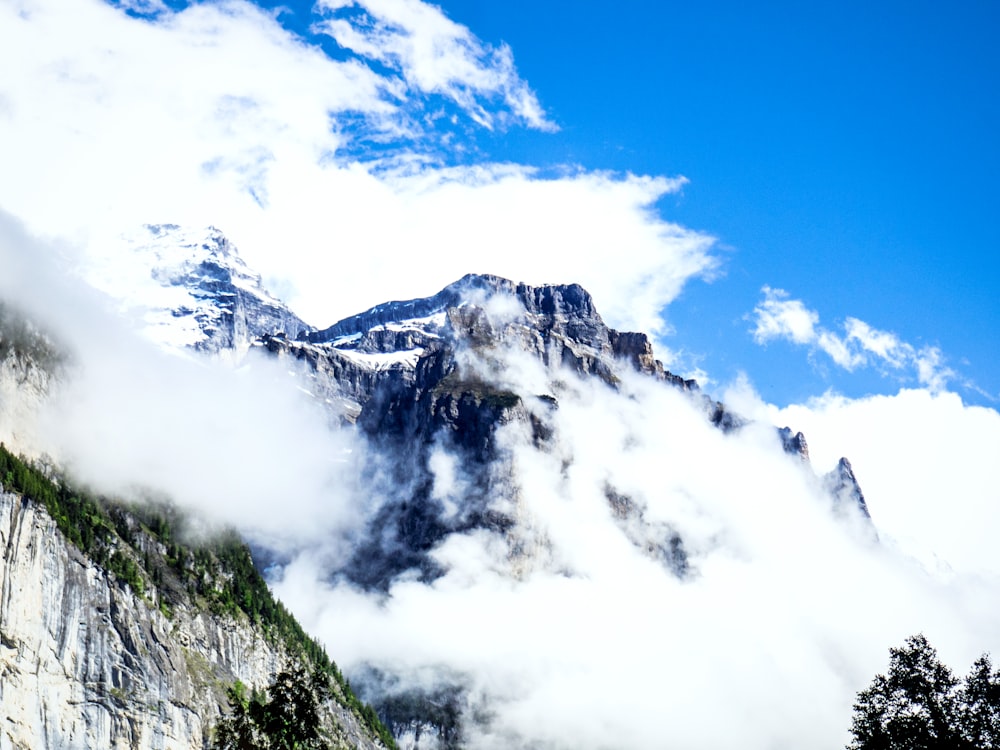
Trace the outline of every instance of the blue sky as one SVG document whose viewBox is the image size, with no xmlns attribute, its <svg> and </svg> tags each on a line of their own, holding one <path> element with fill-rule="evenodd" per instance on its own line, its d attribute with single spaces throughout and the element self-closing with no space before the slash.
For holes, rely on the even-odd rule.
<svg viewBox="0 0 1000 750">
<path fill-rule="evenodd" d="M 24 179 L 0 198 L 0 205 L 30 225 L 93 239 L 98 224 L 110 231 L 129 221 L 200 221 L 221 225 L 280 294 L 287 292 L 319 326 L 387 296 L 418 296 L 464 271 L 495 271 L 533 281 L 585 282 L 612 323 L 656 328 L 647 313 L 626 314 L 631 294 L 641 308 L 662 301 L 659 353 L 679 372 L 701 375 L 718 392 L 744 372 L 765 399 L 782 406 L 832 391 L 855 397 L 917 385 L 952 389 L 968 402 L 994 406 L 1000 394 L 997 342 L 1000 252 L 993 223 L 997 201 L 1000 53 L 993 41 L 1000 17 L 996 3 L 970 2 L 946 9 L 933 3 L 657 3 L 632 0 L 615 5 L 449 0 L 435 7 L 412 0 L 260 1 L 272 20 L 244 2 L 190 4 L 181 0 L 80 0 L 73 5 L 93 15 L 94 33 L 17 54 L 48 59 L 20 91 L 0 96 L 9 113 L 51 108 L 49 142 L 25 118 L 8 142 L 21 144 L 5 155 Z M 382 254 L 405 238 L 415 252 L 430 253 L 446 211 L 447 181 L 483 186 L 468 213 L 489 222 L 517 216 L 541 181 L 551 194 L 553 225 L 522 240 L 527 253 L 518 266 L 461 227 L 442 245 L 439 276 L 407 267 L 406 258 L 359 267 L 342 253 Z M 340 256 L 338 269 L 358 276 L 383 273 L 370 284 L 323 289 L 307 255 L 333 251 L 303 241 L 297 276 L 290 252 L 265 254 L 263 238 L 315 237 L 323 206 L 360 200 L 366 189 L 342 187 L 360 168 L 396 194 L 389 204 L 355 205 L 323 227 Z M 691 251 L 686 265 L 650 257 L 665 221 L 716 240 L 711 249 Z M 36 162 L 49 160 L 82 216 L 76 223 L 52 214 L 52 182 L 39 179 L 33 204 L 24 183 L 47 173 Z M 576 205 L 579 216 L 601 213 L 601 190 L 619 196 L 620 212 L 597 227 L 572 233 L 574 189 L 596 202 Z M 601 280 L 618 272 L 595 258 L 602 253 L 636 267 L 629 282 L 604 290 Z M 326 204 L 308 194 L 306 168 L 329 167 Z M 158 161 L 132 131 L 117 130 L 136 121 L 172 161 Z M 138 161 L 150 179 L 142 190 L 117 193 Z M 108 198 L 86 205 L 94 173 L 106 170 Z M 79 74 L 54 81 L 43 72 L 73 59 Z M 122 47 L 114 53 L 132 61 L 109 70 L 95 50 Z M 304 143 L 312 149 L 311 166 L 280 155 Z M 488 213 L 493 191 L 512 195 L 522 196 Z M 688 180 L 653 187 L 628 175 Z M 643 230 L 650 247 L 633 252 L 632 228 Z M 127 75 L 149 65 L 147 92 Z M 66 163 L 93 160 L 74 172 L 82 183 L 67 181 Z M 295 52 L 299 43 L 321 51 L 327 63 Z M 100 8 L 125 10 L 131 17 L 98 19 Z M 214 112 L 210 139 L 198 112 Z M 594 236 L 594 248 L 574 252 L 582 237 Z M 429 47 L 407 51 L 407 41 L 426 38 Z M 194 199 L 193 170 L 205 193 Z M 385 279 L 386 265 L 399 269 L 399 278 Z M 284 194 L 276 173 L 287 168 Z M 107 90 L 94 97 L 94 80 Z"/>
<path fill-rule="evenodd" d="M 685 175 L 690 181 L 681 194 L 668 196 L 657 204 L 664 218 L 717 236 L 725 260 L 714 283 L 692 282 L 665 313 L 674 330 L 667 343 L 717 381 L 727 381 L 744 369 L 765 397 L 784 404 L 833 388 L 852 397 L 916 382 L 901 371 L 864 366 L 847 373 L 823 353 L 775 339 L 762 347 L 750 336 L 752 312 L 765 285 L 783 289 L 819 314 L 822 325 L 836 331 L 847 317 L 856 317 L 917 347 L 938 346 L 957 376 L 952 385 L 970 402 L 992 404 L 1000 391 L 996 345 L 1000 315 L 1000 246 L 994 224 L 1000 171 L 1000 97 L 1000 53 L 994 41 L 1000 18 L 996 3 L 966 3 L 947 8 L 935 3 L 766 3 L 656 3 L 633 0 L 614 7 L 587 1 L 575 4 L 449 0 L 440 7 L 488 44 L 510 44 L 519 71 L 559 129 L 555 134 L 526 128 L 466 132 L 478 151 L 448 157 L 462 159 L 487 158 L 550 167 L 568 164 L 653 175 Z M 284 22 L 302 31 L 311 4 L 292 4 Z"/>
</svg>

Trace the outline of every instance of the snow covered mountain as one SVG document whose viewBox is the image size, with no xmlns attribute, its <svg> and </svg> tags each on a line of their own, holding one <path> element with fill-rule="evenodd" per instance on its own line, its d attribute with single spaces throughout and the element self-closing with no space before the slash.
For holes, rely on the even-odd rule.
<svg viewBox="0 0 1000 750">
<path fill-rule="evenodd" d="M 165 347 L 186 348 L 216 354 L 224 352 L 241 356 L 260 335 L 283 332 L 294 338 L 310 328 L 262 287 L 260 275 L 250 270 L 225 236 L 213 227 L 195 230 L 164 224 L 146 226 L 136 233 L 122 239 L 130 251 L 122 254 L 119 248 L 109 248 L 109 253 L 96 257 L 84 273 L 88 282 L 117 301 L 122 312 L 139 322 L 147 336 Z"/>
<path fill-rule="evenodd" d="M 337 517 L 337 503 L 350 506 L 351 523 L 320 549 L 256 540 L 257 561 L 270 568 L 278 593 L 307 612 L 366 700 L 371 700 L 404 747 L 573 746 L 581 710 L 551 696 L 564 674 L 630 675 L 617 631 L 599 626 L 601 658 L 591 659 L 592 640 L 576 645 L 561 634 L 599 620 L 592 608 L 648 613 L 626 616 L 660 671 L 682 658 L 683 637 L 664 644 L 656 627 L 666 617 L 682 631 L 715 622 L 733 597 L 732 579 L 752 589 L 758 569 L 769 579 L 810 564 L 823 565 L 850 544 L 871 544 L 875 533 L 858 480 L 846 458 L 824 477 L 813 471 L 804 434 L 747 420 L 659 363 L 648 335 L 608 328 L 587 291 L 575 284 L 532 286 L 489 275 L 468 275 L 427 298 L 383 303 L 321 330 L 309 326 L 266 290 L 220 231 L 150 225 L 133 239 L 127 264 L 116 258 L 93 265 L 86 276 L 160 346 L 225 361 L 278 363 L 312 399 L 308 407 L 350 438 L 347 450 L 314 459 L 343 467 L 336 483 L 321 473 L 324 500 L 312 511 Z M 592 705 L 593 731 L 608 732 L 583 746 L 653 746 L 655 709 L 644 710 L 642 741 L 629 742 L 631 724 L 617 711 L 599 703 Z M 236 442 L 238 472 L 277 475 L 276 494 L 300 485 L 285 466 L 245 466 L 245 443 Z M 269 431 L 272 402 L 256 400 L 246 404 L 261 431 Z M 800 560 L 786 541 L 800 535 L 812 545 Z M 556 659 L 560 668 L 538 674 L 538 657 Z M 519 714 L 541 710 L 547 718 L 522 723 Z M 482 636 L 471 648 L 456 648 L 456 641 Z M 280 498 L 271 513 L 293 513 Z M 315 441 L 303 439 L 296 450 L 311 451 Z M 619 686 L 634 702 L 648 699 Z"/>
</svg>

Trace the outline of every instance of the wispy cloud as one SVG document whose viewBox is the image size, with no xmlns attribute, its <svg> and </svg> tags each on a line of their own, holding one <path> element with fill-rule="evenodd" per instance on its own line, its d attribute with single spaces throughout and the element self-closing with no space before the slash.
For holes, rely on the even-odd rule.
<svg viewBox="0 0 1000 750">
<path fill-rule="evenodd" d="M 447 18 L 439 7 L 417 0 L 320 0 L 318 6 L 327 16 L 315 24 L 315 29 L 332 37 L 340 46 L 387 68 L 410 92 L 426 95 L 440 95 L 453 102 L 479 125 L 490 128 L 510 121 L 543 130 L 553 130 L 557 128 L 546 116 L 536 96 L 517 73 L 511 49 L 505 44 L 495 48 L 482 42 L 466 27 Z M 494 102 L 501 102 L 504 106 L 498 109 Z"/>
<path fill-rule="evenodd" d="M 751 333 L 757 344 L 765 344 L 774 340 L 785 340 L 825 353 L 838 366 L 850 372 L 862 367 L 875 367 L 886 373 L 891 373 L 904 378 L 915 378 L 918 383 L 935 391 L 941 391 L 958 375 L 945 364 L 944 357 L 938 348 L 930 346 L 916 347 L 900 339 L 895 333 L 879 330 L 856 318 L 849 317 L 844 321 L 842 335 L 821 326 L 819 313 L 808 308 L 801 300 L 792 299 L 786 291 L 765 286 L 762 290 L 764 298 L 754 309 L 751 319 L 755 326 Z"/>
<path fill-rule="evenodd" d="M 111 245 L 121 233 L 151 222 L 220 227 L 271 285 L 288 291 L 288 303 L 309 322 L 321 327 L 385 299 L 428 295 L 470 271 L 494 273 L 533 283 L 575 281 L 591 289 L 609 322 L 618 327 L 654 331 L 662 327 L 661 312 L 690 278 L 707 273 L 715 264 L 712 237 L 665 221 L 654 208 L 662 195 L 681 189 L 684 179 L 567 169 L 542 174 L 528 165 L 485 162 L 446 169 L 424 158 L 419 134 L 410 129 L 415 107 L 435 111 L 425 94 L 449 97 L 495 128 L 502 121 L 545 127 L 536 99 L 513 69 L 509 50 L 492 50 L 433 6 L 411 1 L 328 6 L 328 19 L 362 51 L 347 60 L 334 59 L 281 26 L 275 16 L 248 2 L 201 3 L 141 20 L 107 4 L 77 0 L 24 0 L 25 13 L 0 3 L 0 68 L 21 71 L 0 83 L 5 138 L 0 139 L 0 204 L 38 234 L 64 238 L 88 251 Z M 357 140 L 376 131 L 397 144 L 409 168 L 391 170 L 357 149 Z"/>
</svg>

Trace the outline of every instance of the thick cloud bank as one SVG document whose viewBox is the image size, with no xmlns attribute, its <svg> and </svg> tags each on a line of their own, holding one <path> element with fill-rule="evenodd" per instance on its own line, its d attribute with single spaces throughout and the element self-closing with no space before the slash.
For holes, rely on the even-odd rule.
<svg viewBox="0 0 1000 750">
<path fill-rule="evenodd" d="M 286 570 L 276 589 L 352 671 L 369 665 L 415 689 L 446 680 L 466 689 L 466 738 L 471 748 L 536 747 L 834 748 L 845 743 L 854 694 L 882 667 L 887 647 L 921 630 L 961 665 L 996 644 L 997 615 L 983 603 L 996 594 L 996 577 L 980 577 L 978 569 L 956 567 L 944 578 L 929 572 L 887 533 L 876 543 L 860 514 L 837 514 L 811 468 L 783 452 L 773 428 L 758 422 L 728 435 L 710 425 L 698 400 L 642 377 L 625 375 L 619 391 L 563 373 L 557 375 L 558 411 L 537 407 L 554 432 L 541 451 L 521 424 L 505 427 L 503 464 L 511 469 L 516 491 L 497 495 L 495 508 L 514 513 L 518 555 L 512 556 L 508 538 L 484 531 L 452 536 L 432 553 L 447 574 L 430 584 L 403 576 L 383 596 L 328 582 L 331 568 L 316 550 L 305 551 Z M 873 515 L 879 518 L 898 492 L 911 493 L 909 511 L 933 526 L 945 511 L 959 514 L 947 527 L 982 522 L 984 509 L 974 502 L 935 509 L 933 485 L 915 490 L 920 481 L 865 485 Z M 551 377 L 512 355 L 497 386 L 520 393 L 526 402 L 551 384 Z M 682 539 L 688 567 L 681 570 L 662 554 L 663 541 L 676 534 Z M 609 501 L 609 489 L 634 505 L 624 517 Z M 959 408 L 953 416 L 968 428 L 984 415 Z M 443 461 L 446 488 L 456 486 L 453 468 Z M 820 440 L 820 461 L 826 463 L 828 442 Z M 929 429 L 910 420 L 911 434 Z"/>
<path fill-rule="evenodd" d="M 253 535 L 283 544 L 312 537 L 327 542 L 330 534 L 348 530 L 360 509 L 347 502 L 353 480 L 347 462 L 357 444 L 350 434 L 330 428 L 326 417 L 301 387 L 301 373 L 252 355 L 238 370 L 225 362 L 161 351 L 116 315 L 116 304 L 65 273 L 57 249 L 31 238 L 11 219 L 0 214 L 0 297 L 51 335 L 67 360 L 47 399 L 38 408 L 31 431 L 22 436 L 33 452 L 49 454 L 76 476 L 103 491 L 128 496 L 151 489 L 165 494 L 210 523 L 235 525 Z M 3 422 L 5 412 L 0 403 L 0 439 L 10 439 L 11 425 Z"/>
<path fill-rule="evenodd" d="M 240 248 L 245 258 L 304 319 L 322 328 L 379 300 L 426 296 L 468 272 L 493 273 L 534 283 L 580 282 L 591 289 L 611 322 L 628 329 L 656 330 L 663 306 L 677 295 L 685 281 L 713 269 L 712 238 L 663 220 L 652 209 L 657 200 L 683 187 L 684 179 L 619 175 L 568 167 L 557 174 L 540 174 L 530 166 L 490 163 L 446 167 L 427 151 L 439 139 L 449 140 L 450 117 L 440 120 L 430 94 L 448 99 L 480 126 L 549 126 L 529 88 L 517 75 L 509 48 L 490 49 L 436 8 L 421 2 L 324 2 L 318 29 L 338 40 L 347 59 L 335 59 L 290 32 L 257 6 L 240 0 L 193 4 L 183 10 L 138 19 L 97 0 L 20 0 L 0 5 L 0 68 L 21 71 L 0 84 L 1 160 L 9 177 L 0 181 L 0 205 L 37 233 L 62 238 L 97 253 L 121 233 L 149 222 L 220 227 Z M 365 145 L 377 142 L 399 146 L 388 162 Z"/>
</svg>

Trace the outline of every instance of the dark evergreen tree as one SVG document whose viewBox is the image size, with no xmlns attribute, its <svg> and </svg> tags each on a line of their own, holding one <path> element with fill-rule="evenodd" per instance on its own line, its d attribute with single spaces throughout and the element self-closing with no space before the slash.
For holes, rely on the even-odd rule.
<svg viewBox="0 0 1000 750">
<path fill-rule="evenodd" d="M 232 712 L 217 725 L 213 747 L 217 750 L 321 750 L 326 747 L 321 737 L 321 706 L 330 696 L 329 679 L 319 671 L 307 672 L 301 665 L 280 672 L 268 688 L 266 696 L 247 696 L 239 682 L 228 690 L 228 694 Z"/>
<path fill-rule="evenodd" d="M 979 659 L 963 683 L 939 660 L 936 652 L 922 634 L 907 639 L 903 647 L 890 649 L 890 667 L 887 675 L 877 675 L 870 686 L 859 693 L 854 708 L 852 731 L 853 739 L 848 750 L 992 750 L 1000 747 L 1000 672 L 994 672 L 987 655 Z"/>
<path fill-rule="evenodd" d="M 248 697 L 242 684 L 239 682 L 228 688 L 227 693 L 232 713 L 217 724 L 213 745 L 218 750 L 260 750 L 268 746 L 258 725 L 258 716 L 261 712 L 262 699 L 255 700 Z"/>
</svg>

